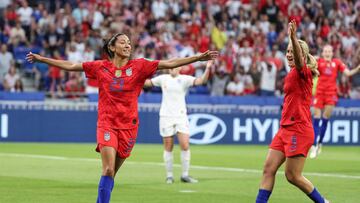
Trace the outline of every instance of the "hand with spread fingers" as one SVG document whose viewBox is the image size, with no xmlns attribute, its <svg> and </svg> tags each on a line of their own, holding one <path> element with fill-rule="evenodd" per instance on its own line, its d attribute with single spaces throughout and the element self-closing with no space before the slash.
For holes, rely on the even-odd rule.
<svg viewBox="0 0 360 203">
<path fill-rule="evenodd" d="M 31 63 L 33 63 L 37 61 L 40 61 L 41 57 L 39 54 L 35 54 L 31 52 L 29 52 L 26 56 L 26 60 Z"/>
<path fill-rule="evenodd" d="M 288 24 L 288 33 L 289 37 L 296 37 L 296 28 L 297 30 L 296 22 L 297 21 L 293 20 Z"/>
<path fill-rule="evenodd" d="M 217 58 L 218 54 L 218 51 L 211 51 L 209 50 L 205 52 L 200 54 L 198 57 L 199 57 L 199 61 L 200 61 L 215 60 L 213 59 Z"/>
</svg>

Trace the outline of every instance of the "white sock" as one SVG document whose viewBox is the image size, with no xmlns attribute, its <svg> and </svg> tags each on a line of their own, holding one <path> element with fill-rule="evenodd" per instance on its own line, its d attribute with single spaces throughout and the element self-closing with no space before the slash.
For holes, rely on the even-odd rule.
<svg viewBox="0 0 360 203">
<path fill-rule="evenodd" d="M 173 154 L 172 152 L 164 151 L 163 156 L 164 161 L 165 165 L 166 173 L 167 177 L 173 177 Z"/>
<path fill-rule="evenodd" d="M 182 170 L 182 175 L 183 177 L 188 176 L 189 176 L 190 160 L 190 150 L 185 151 L 181 150 L 181 154 Z"/>
</svg>

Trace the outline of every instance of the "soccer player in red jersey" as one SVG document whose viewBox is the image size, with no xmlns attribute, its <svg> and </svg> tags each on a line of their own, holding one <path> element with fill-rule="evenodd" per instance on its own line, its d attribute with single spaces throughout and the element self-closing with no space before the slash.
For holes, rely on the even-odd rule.
<svg viewBox="0 0 360 203">
<path fill-rule="evenodd" d="M 136 140 L 139 122 L 138 119 L 138 98 L 146 79 L 151 77 L 157 69 L 171 69 L 199 61 L 211 60 L 216 58 L 218 54 L 216 51 L 207 51 L 199 55 L 183 58 L 149 61 L 143 58 L 137 59 L 130 59 L 132 47 L 128 36 L 120 33 L 114 35 L 104 43 L 104 51 L 109 56 L 109 60 L 102 60 L 80 63 L 74 63 L 67 61 L 48 58 L 30 52 L 25 59 L 31 62 L 37 61 L 61 68 L 68 71 L 84 71 L 88 78 L 97 79 L 99 86 L 98 121 L 97 124 L 97 145 L 96 150 L 101 153 L 102 165 L 102 175 L 99 183 L 97 203 L 108 203 L 110 200 L 111 192 L 114 185 L 114 178 L 119 169 L 127 157 L 129 157 Z"/>
<path fill-rule="evenodd" d="M 348 77 L 352 76 L 360 71 L 360 65 L 354 69 L 349 70 L 344 63 L 340 60 L 333 57 L 333 49 L 331 45 L 326 45 L 323 47 L 322 56 L 324 58 L 318 58 L 318 69 L 320 74 L 317 85 L 316 90 L 315 98 L 313 102 L 314 110 L 314 117 L 313 124 L 315 136 L 314 143 L 310 150 L 310 158 L 315 158 L 321 151 L 323 139 L 324 138 L 327 127 L 328 120 L 330 119 L 332 112 L 338 100 L 337 91 L 337 82 L 338 72 L 342 72 L 344 74 Z M 321 118 L 321 127 L 319 124 Z M 321 114 L 323 110 L 322 119 Z"/>
<path fill-rule="evenodd" d="M 312 199 L 315 203 L 324 203 L 328 202 L 320 194 L 310 181 L 303 176 L 302 173 L 308 151 L 313 143 L 314 137 L 314 132 L 312 126 L 310 108 L 312 96 L 312 74 L 318 74 L 316 61 L 314 57 L 310 55 L 308 45 L 303 41 L 297 39 L 296 34 L 296 24 L 293 19 L 289 24 L 288 32 L 290 39 L 290 43 L 288 47 L 286 56 L 291 69 L 285 79 L 284 88 L 285 97 L 284 98 L 284 106 L 282 112 L 282 117 L 280 123 L 280 129 L 272 141 L 265 163 L 259 191 L 257 196 L 256 203 L 267 203 L 275 182 L 275 175 L 280 166 L 285 162 L 285 175 L 288 181 L 300 189 Z"/>
</svg>

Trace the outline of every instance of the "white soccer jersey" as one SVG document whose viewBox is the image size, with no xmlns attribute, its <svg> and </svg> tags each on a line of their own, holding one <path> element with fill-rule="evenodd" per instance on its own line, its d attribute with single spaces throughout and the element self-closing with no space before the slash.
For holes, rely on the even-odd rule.
<svg viewBox="0 0 360 203">
<path fill-rule="evenodd" d="M 184 75 L 180 75 L 173 77 L 169 74 L 164 74 L 151 79 L 153 86 L 161 87 L 162 91 L 162 101 L 160 111 L 160 116 L 173 117 L 182 117 L 187 115 L 185 97 L 189 87 L 193 86 L 194 82 L 196 78 L 192 76 Z"/>
</svg>

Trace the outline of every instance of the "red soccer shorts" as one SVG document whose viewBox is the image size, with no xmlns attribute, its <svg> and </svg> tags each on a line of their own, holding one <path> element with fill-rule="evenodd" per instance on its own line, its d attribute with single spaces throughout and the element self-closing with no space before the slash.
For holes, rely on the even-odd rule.
<svg viewBox="0 0 360 203">
<path fill-rule="evenodd" d="M 117 152 L 118 156 L 121 158 L 125 158 L 129 157 L 134 145 L 136 141 L 138 128 L 128 129 L 118 129 L 106 128 L 98 127 L 97 130 L 97 143 L 96 152 L 100 152 L 101 148 L 105 146 L 113 147 Z"/>
<path fill-rule="evenodd" d="M 330 95 L 322 94 L 316 94 L 314 99 L 313 102 L 313 106 L 316 108 L 323 109 L 325 105 L 333 105 L 335 106 L 338 100 L 338 98 L 336 94 L 328 94 Z"/>
<path fill-rule="evenodd" d="M 312 127 L 305 126 L 300 124 L 294 124 L 294 125 L 283 127 L 281 126 L 277 134 L 273 139 L 271 145 L 270 143 L 270 148 L 284 153 L 286 157 L 290 157 L 298 155 L 302 155 L 306 158 L 310 148 L 314 142 L 314 131 Z"/>
</svg>

